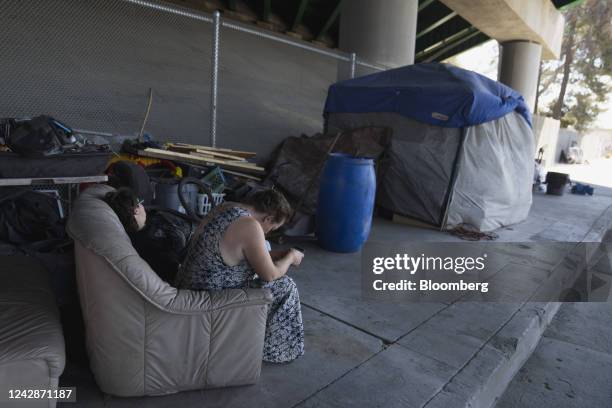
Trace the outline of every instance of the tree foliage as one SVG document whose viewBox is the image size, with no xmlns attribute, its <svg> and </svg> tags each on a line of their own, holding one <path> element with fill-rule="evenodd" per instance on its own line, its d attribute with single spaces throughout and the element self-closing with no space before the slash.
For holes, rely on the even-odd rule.
<svg viewBox="0 0 612 408">
<path fill-rule="evenodd" d="M 538 101 L 542 95 L 554 94 L 554 100 L 540 112 L 561 121 L 562 128 L 570 126 L 579 131 L 586 129 L 596 120 L 612 90 L 612 0 L 585 0 L 563 12 L 566 20 L 561 59 L 543 63 L 538 94 Z"/>
</svg>

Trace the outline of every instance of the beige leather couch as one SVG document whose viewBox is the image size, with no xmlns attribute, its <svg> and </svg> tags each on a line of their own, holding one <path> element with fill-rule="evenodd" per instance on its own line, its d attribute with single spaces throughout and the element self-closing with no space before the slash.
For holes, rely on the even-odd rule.
<svg viewBox="0 0 612 408">
<path fill-rule="evenodd" d="M 58 311 L 47 271 L 34 259 L 23 256 L 0 257 L 0 407 L 56 407 L 56 402 L 52 399 L 26 400 L 9 400 L 7 394 L 10 389 L 26 390 L 31 389 L 57 389 L 59 378 L 63 371 L 65 364 L 64 340 Z"/>
<path fill-rule="evenodd" d="M 259 378 L 268 305 L 272 301 L 268 290 L 256 289 L 241 290 L 236 289 L 213 292 L 178 290 L 161 280 L 146 262 L 138 256 L 116 214 L 100 199 L 111 187 L 99 185 L 91 187 L 81 194 L 74 204 L 67 227 L 68 234 L 75 240 L 75 252 L 78 288 L 86 331 L 86 340 L 91 369 L 101 390 L 106 393 L 119 396 L 134 396 L 167 394 L 192 389 L 241 385 L 255 383 Z"/>
</svg>

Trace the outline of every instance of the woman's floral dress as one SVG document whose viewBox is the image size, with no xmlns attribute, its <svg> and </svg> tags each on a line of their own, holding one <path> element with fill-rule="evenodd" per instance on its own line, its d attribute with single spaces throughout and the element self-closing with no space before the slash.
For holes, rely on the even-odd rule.
<svg viewBox="0 0 612 408">
<path fill-rule="evenodd" d="M 246 259 L 234 266 L 226 265 L 221 255 L 220 244 L 224 234 L 230 224 L 239 218 L 252 215 L 245 209 L 235 206 L 216 208 L 208 221 L 194 237 L 184 262 L 177 275 L 176 288 L 198 290 L 218 290 L 230 288 L 242 288 L 253 287 L 270 289 L 273 297 L 273 301 L 268 313 L 263 354 L 263 361 L 278 363 L 291 361 L 304 354 L 304 333 L 299 295 L 295 282 L 288 275 L 269 282 L 254 277 L 255 272 Z"/>
</svg>

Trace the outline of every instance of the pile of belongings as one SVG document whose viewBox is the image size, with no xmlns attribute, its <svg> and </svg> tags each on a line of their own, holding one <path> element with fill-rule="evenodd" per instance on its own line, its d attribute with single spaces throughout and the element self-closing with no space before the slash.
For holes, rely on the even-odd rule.
<svg viewBox="0 0 612 408">
<path fill-rule="evenodd" d="M 44 266 L 52 278 L 59 304 L 69 303 L 75 301 L 76 285 L 74 278 L 74 261 L 72 241 L 66 234 L 64 212 L 59 195 L 20 187 L 5 187 L 0 190 L 0 256 L 26 255 L 38 259 Z"/>
<path fill-rule="evenodd" d="M 6 145 L 11 151 L 26 157 L 42 157 L 58 155 L 67 152 L 91 152 L 103 150 L 107 150 L 107 146 L 90 145 L 87 140 L 73 131 L 69 126 L 48 115 L 41 115 L 30 119 L 6 119 L 0 120 L 0 144 Z"/>
<path fill-rule="evenodd" d="M 113 157 L 107 169 L 110 185 L 114 187 L 129 187 L 142 199 L 147 211 L 147 225 L 141 231 L 131 234 L 132 243 L 141 257 L 154 267 L 155 272 L 165 281 L 171 283 L 185 255 L 188 243 L 201 219 L 215 206 L 219 204 L 227 197 L 232 201 L 239 201 L 254 188 L 249 183 L 259 183 L 265 169 L 248 160 L 255 158 L 256 153 L 252 152 L 174 142 L 163 143 L 147 138 L 143 140 L 125 140 L 121 147 L 121 153 Z M 203 195 L 208 195 L 207 200 L 199 199 Z"/>
<path fill-rule="evenodd" d="M 41 178 L 91 176 L 103 174 L 111 154 L 108 144 L 99 145 L 92 143 L 84 136 L 78 133 L 62 122 L 48 115 L 42 115 L 29 119 L 18 119 L 14 118 L 0 119 L 0 178 Z"/>
<path fill-rule="evenodd" d="M 261 176 L 265 174 L 265 169 L 248 160 L 256 156 L 256 152 L 243 151 L 224 148 L 217 148 L 205 146 L 182 143 L 167 143 L 164 149 L 146 146 L 141 146 L 137 149 L 132 146 L 132 152 L 142 157 L 169 160 L 194 165 L 207 167 L 216 166 L 220 167 L 224 173 L 238 176 L 245 179 L 261 181 Z"/>
<path fill-rule="evenodd" d="M 338 134 L 319 134 L 309 137 L 305 135 L 287 138 L 273 154 L 269 167 L 269 173 L 265 182 L 279 187 L 285 194 L 296 211 L 296 216 L 293 221 L 293 225 L 299 222 L 299 218 L 303 216 L 312 217 L 316 211 L 319 187 L 319 177 L 327 158 L 327 152 L 343 153 L 355 156 L 373 158 L 379 164 L 384 158 L 384 153 L 391 141 L 392 131 L 386 127 L 363 127 L 342 132 Z"/>
</svg>

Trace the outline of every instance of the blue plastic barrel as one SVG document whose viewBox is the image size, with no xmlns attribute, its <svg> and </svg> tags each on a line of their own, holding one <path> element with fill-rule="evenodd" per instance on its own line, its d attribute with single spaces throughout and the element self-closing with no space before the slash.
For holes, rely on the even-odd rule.
<svg viewBox="0 0 612 408">
<path fill-rule="evenodd" d="M 369 158 L 355 157 L 344 154 L 332 153 L 328 158 L 321 176 L 316 217 L 316 233 L 319 244 L 324 249 L 336 252 L 350 253 L 358 251 L 367 239 L 370 232 L 375 198 L 376 180 L 373 160 Z"/>
</svg>

